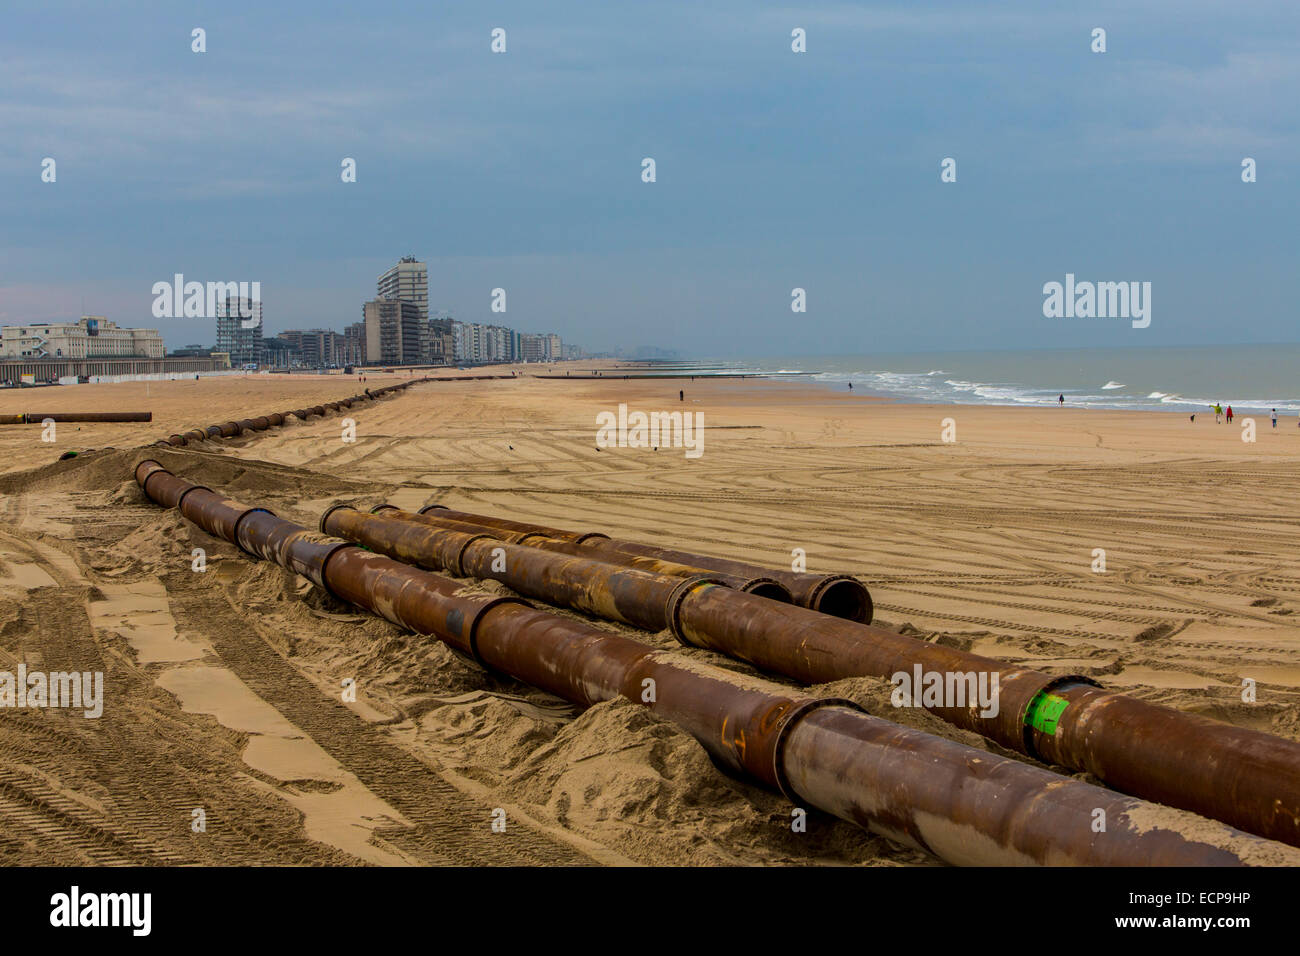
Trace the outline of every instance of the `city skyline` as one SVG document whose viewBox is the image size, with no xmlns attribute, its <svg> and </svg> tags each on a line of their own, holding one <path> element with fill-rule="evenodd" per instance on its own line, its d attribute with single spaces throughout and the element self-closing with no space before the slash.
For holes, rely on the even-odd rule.
<svg viewBox="0 0 1300 956">
<path fill-rule="evenodd" d="M 247 282 L 234 294 L 236 283 L 186 282 L 183 274 L 176 274 L 172 282 L 157 282 L 151 291 L 157 295 L 152 307 L 153 325 L 166 317 L 187 314 L 192 304 L 196 312 L 185 320 L 196 324 L 189 331 L 207 328 L 210 334 L 170 347 L 168 354 L 179 351 L 188 355 L 214 352 L 229 355 L 233 366 L 283 365 L 288 355 L 276 361 L 267 355 L 266 341 L 279 340 L 293 344 L 292 365 L 314 354 L 325 365 L 342 355 L 337 364 L 367 364 L 369 351 L 385 357 L 374 363 L 401 364 L 443 364 L 559 360 L 561 353 L 560 337 L 550 332 L 527 332 L 497 323 L 466 323 L 438 308 L 430 319 L 427 266 L 414 255 L 405 255 L 376 278 L 376 298 L 363 304 L 361 323 L 343 321 L 341 329 L 325 322 L 308 327 L 270 329 L 265 320 L 259 282 L 252 283 L 255 297 L 250 296 Z M 32 337 L 32 329 L 92 324 L 107 318 L 83 313 L 77 320 L 71 317 L 20 322 L 0 321 L 8 346 L 4 351 L 16 358 L 61 358 L 74 357 L 57 348 L 49 354 L 25 351 L 18 343 Z M 372 310 L 386 301 L 400 301 L 414 310 L 408 320 L 413 323 L 413 344 L 380 347 L 378 328 L 369 328 Z M 484 345 L 481 329 L 504 333 L 510 345 Z M 161 348 L 163 340 L 156 329 L 128 326 L 123 330 L 150 333 Z M 305 337 L 317 336 L 317 342 L 306 350 L 299 348 Z M 521 346 L 521 339 L 544 341 L 544 345 Z M 446 332 L 435 343 L 434 325 Z M 322 339 L 325 335 L 334 336 L 327 346 Z M 354 332 L 360 345 L 350 344 Z"/>
</svg>

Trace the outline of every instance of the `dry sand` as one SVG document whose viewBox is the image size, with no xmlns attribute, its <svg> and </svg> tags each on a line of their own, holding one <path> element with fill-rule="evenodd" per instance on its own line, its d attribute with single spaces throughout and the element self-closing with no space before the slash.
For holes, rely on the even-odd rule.
<svg viewBox="0 0 1300 956">
<path fill-rule="evenodd" d="M 153 410 L 152 425 L 59 425 L 54 444 L 41 442 L 41 426 L 0 426 L 0 669 L 103 670 L 107 704 L 98 721 L 60 711 L 0 710 L 0 850 L 8 863 L 411 864 L 657 863 L 930 864 L 929 858 L 819 814 L 795 835 L 784 799 L 720 773 L 694 740 L 635 705 L 610 701 L 584 713 L 519 683 L 488 676 L 439 645 L 329 599 L 292 574 L 251 560 L 144 499 L 130 476 L 136 460 L 153 456 L 184 476 L 313 527 L 330 502 L 443 504 L 788 566 L 793 548 L 805 550 L 809 570 L 851 571 L 870 585 L 880 621 L 918 635 L 1047 670 L 1091 674 L 1112 687 L 1186 710 L 1300 740 L 1300 575 L 1290 566 L 1300 548 L 1300 429 L 1259 425 L 1256 444 L 1211 417 L 1156 413 L 898 405 L 785 381 L 622 381 L 611 367 L 605 380 L 452 382 L 422 385 L 377 406 L 193 449 L 143 449 L 169 432 L 350 396 L 359 383 L 343 376 L 263 376 L 15 391 L 0 394 L 0 411 Z M 596 415 L 623 402 L 635 409 L 704 412 L 705 454 L 595 447 Z M 877 713 L 983 747 L 924 713 L 888 709 L 878 680 L 862 679 L 834 685 Z M 1242 678 L 1258 681 L 1258 703 L 1241 702 Z M 357 442 L 341 441 L 341 418 L 357 420 Z M 940 441 L 942 419 L 955 419 L 957 442 Z M 192 572 L 193 548 L 206 550 L 207 573 Z M 685 651 L 697 659 L 748 670 L 705 651 Z M 344 679 L 357 680 L 357 701 L 342 700 Z M 1093 573 L 1094 549 L 1105 549 L 1106 573 Z M 495 809 L 505 810 L 506 833 L 491 831 Z M 665 648 L 676 645 L 663 634 L 637 636 Z M 406 378 L 368 374 L 368 387 Z"/>
</svg>

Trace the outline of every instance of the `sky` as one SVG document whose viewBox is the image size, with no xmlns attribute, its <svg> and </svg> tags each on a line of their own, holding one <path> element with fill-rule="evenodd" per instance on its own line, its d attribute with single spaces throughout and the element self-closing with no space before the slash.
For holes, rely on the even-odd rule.
<svg viewBox="0 0 1300 956">
<path fill-rule="evenodd" d="M 162 330 L 168 348 L 215 340 L 212 320 L 153 318 L 153 284 L 160 281 L 260 281 L 268 332 L 357 322 L 380 273 L 405 254 L 428 262 L 430 307 L 462 319 L 555 333 L 592 351 L 652 346 L 712 357 L 1083 347 L 1098 348 L 1300 341 L 1295 290 L 1300 179 L 1300 10 L 1294 0 L 1127 2 L 766 3 L 740 0 L 575 3 L 83 2 L 5 0 L 0 41 L 0 324 L 74 320 L 83 313 Z M 1151 325 L 1137 330 L 1124 319 L 1046 318 L 1043 286 L 1070 273 L 1080 280 L 1151 282 Z M 506 289 L 506 313 L 491 312 L 492 289 Z M 1242 182 L 1243 158 L 1255 159 L 1257 182 Z M 356 160 L 356 182 L 341 181 L 343 158 Z M 943 159 L 956 160 L 956 182 L 941 182 Z M 792 312 L 792 289 L 805 289 L 806 312 Z M 206 53 L 192 52 L 193 29 L 205 30 Z M 1106 52 L 1093 52 L 1093 29 L 1106 30 Z M 42 182 L 43 159 L 55 159 L 56 181 Z M 806 31 L 806 53 L 792 51 L 794 29 Z M 491 51 L 495 28 L 505 30 L 505 53 Z M 655 160 L 655 182 L 643 182 L 644 158 Z"/>
</svg>

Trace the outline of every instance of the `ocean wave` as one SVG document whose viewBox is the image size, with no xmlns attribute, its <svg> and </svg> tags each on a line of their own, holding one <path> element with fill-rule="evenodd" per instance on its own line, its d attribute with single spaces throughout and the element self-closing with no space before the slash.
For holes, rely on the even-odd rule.
<svg viewBox="0 0 1300 956">
<path fill-rule="evenodd" d="M 1127 387 L 1123 384 L 1112 380 L 1107 382 L 1103 387 L 1102 385 L 1103 390 L 1110 390 L 1123 388 Z"/>
</svg>

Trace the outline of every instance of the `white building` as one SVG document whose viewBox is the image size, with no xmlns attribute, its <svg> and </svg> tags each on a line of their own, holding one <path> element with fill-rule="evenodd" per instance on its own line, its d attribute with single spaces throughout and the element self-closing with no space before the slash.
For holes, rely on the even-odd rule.
<svg viewBox="0 0 1300 956">
<path fill-rule="evenodd" d="M 41 323 L 0 328 L 0 355 L 7 358 L 53 359 L 113 358 L 162 358 L 165 352 L 162 337 L 158 330 L 121 328 L 101 316 L 84 316 L 76 323 Z"/>
</svg>

